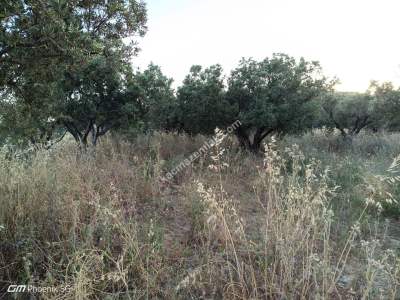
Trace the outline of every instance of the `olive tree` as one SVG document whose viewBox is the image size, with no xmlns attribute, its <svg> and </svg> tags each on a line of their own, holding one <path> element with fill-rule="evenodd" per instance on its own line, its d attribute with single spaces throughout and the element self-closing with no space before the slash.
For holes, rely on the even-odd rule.
<svg viewBox="0 0 400 300">
<path fill-rule="evenodd" d="M 364 129 L 371 127 L 377 128 L 378 124 L 378 121 L 376 113 L 376 107 L 374 98 L 368 93 L 332 92 L 324 96 L 322 100 L 322 108 L 324 113 L 322 115 L 325 121 L 324 125 L 329 128 L 335 128 L 339 130 L 344 139 L 349 139 L 358 134 Z"/>
<path fill-rule="evenodd" d="M 144 130 L 173 130 L 176 126 L 176 114 L 177 104 L 174 90 L 172 87 L 173 79 L 168 77 L 163 74 L 161 68 L 155 64 L 151 63 L 143 72 L 139 71 L 135 75 L 132 82 L 131 89 L 133 93 L 137 92 L 138 106 L 140 115 L 140 119 Z"/>
<path fill-rule="evenodd" d="M 135 36 L 144 36 L 146 29 L 146 11 L 144 3 L 134 0 L 92 0 L 88 1 L 74 0 L 19 0 L 17 1 L 2 1 L 0 5 L 0 82 L 1 102 L 7 103 L 8 99 L 5 95 L 11 96 L 15 111 L 19 112 L 15 121 L 22 124 L 18 128 L 28 128 L 27 134 L 37 131 L 30 129 L 37 127 L 42 132 L 51 132 L 52 128 L 61 127 L 68 131 L 80 145 L 86 147 L 90 136 L 95 145 L 98 138 L 109 130 L 119 125 L 127 101 L 136 102 L 137 99 L 128 99 L 122 95 L 126 92 L 126 81 L 130 73 L 131 58 L 137 51 Z M 2 120 L 7 120 L 3 115 Z"/>
<path fill-rule="evenodd" d="M 370 86 L 369 91 L 374 98 L 376 102 L 376 114 L 380 116 L 381 126 L 386 129 L 390 131 L 396 131 L 400 130 L 400 88 L 395 88 L 392 83 L 388 82 L 380 83 L 376 81 L 372 81 Z"/>
<path fill-rule="evenodd" d="M 331 87 L 334 82 L 329 82 L 322 74 L 321 68 L 318 62 L 309 62 L 302 58 L 298 60 L 285 54 L 275 54 L 270 58 L 266 58 L 260 62 L 253 59 L 242 59 L 237 68 L 233 70 L 228 81 L 228 89 L 226 97 L 232 110 L 231 120 L 240 120 L 242 124 L 235 132 L 241 146 L 253 152 L 259 152 L 263 139 L 273 133 L 282 133 L 297 132 L 303 130 L 312 124 L 312 108 L 311 101 Z"/>
<path fill-rule="evenodd" d="M 191 67 L 190 72 L 184 80 L 182 86 L 179 87 L 177 93 L 177 118 L 178 120 L 177 129 L 182 130 L 190 134 L 212 134 L 215 128 L 222 126 L 228 122 L 230 114 L 230 109 L 229 102 L 226 101 L 225 92 L 225 85 L 221 65 L 214 65 L 204 69 L 200 66 L 196 65 Z"/>
</svg>

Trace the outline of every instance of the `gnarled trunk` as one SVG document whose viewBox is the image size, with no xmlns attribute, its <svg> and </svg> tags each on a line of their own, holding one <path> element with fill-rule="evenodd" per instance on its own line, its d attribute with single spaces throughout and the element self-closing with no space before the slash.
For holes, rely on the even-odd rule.
<svg viewBox="0 0 400 300">
<path fill-rule="evenodd" d="M 235 133 L 238 139 L 240 147 L 244 150 L 248 151 L 252 153 L 257 154 L 261 152 L 262 148 L 262 142 L 267 135 L 271 134 L 274 130 L 274 129 L 262 127 L 256 129 L 252 139 L 251 140 L 250 133 L 241 127 L 237 129 Z"/>
</svg>

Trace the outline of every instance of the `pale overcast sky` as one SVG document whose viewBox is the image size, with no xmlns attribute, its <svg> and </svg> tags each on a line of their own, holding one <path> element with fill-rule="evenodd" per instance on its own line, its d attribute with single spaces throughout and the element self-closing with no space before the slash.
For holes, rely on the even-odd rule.
<svg viewBox="0 0 400 300">
<path fill-rule="evenodd" d="M 295 57 L 304 57 L 310 60 L 319 60 L 326 74 L 330 76 L 336 76 L 343 82 L 337 89 L 353 91 L 363 91 L 367 89 L 370 80 L 393 81 L 396 85 L 400 83 L 400 0 L 336 0 L 332 1 L 316 0 L 249 0 L 245 1 L 231 0 L 147 0 L 148 14 L 148 32 L 140 44 L 141 52 L 133 61 L 134 65 L 143 68 L 151 61 L 161 66 L 164 73 L 175 80 L 178 86 L 193 64 L 208 65 L 220 63 L 227 74 L 236 66 L 241 57 L 250 57 L 261 59 L 275 52 L 283 52 Z"/>
</svg>

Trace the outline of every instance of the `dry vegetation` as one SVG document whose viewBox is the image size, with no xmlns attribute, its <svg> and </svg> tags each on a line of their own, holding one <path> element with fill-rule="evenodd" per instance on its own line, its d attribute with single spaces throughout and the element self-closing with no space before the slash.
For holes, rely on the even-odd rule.
<svg viewBox="0 0 400 300">
<path fill-rule="evenodd" d="M 43 299 L 378 299 L 397 299 L 400 267 L 399 256 L 400 246 L 397 217 L 397 160 L 392 161 L 400 151 L 399 135 L 360 136 L 350 145 L 341 145 L 337 137 L 320 132 L 299 137 L 288 137 L 278 141 L 270 140 L 262 158 L 239 153 L 231 138 L 218 135 L 219 142 L 210 152 L 169 181 L 162 178 L 164 174 L 202 145 L 205 139 L 168 134 L 137 137 L 133 143 L 111 138 L 102 140 L 94 155 L 77 155 L 73 143 L 67 142 L 50 151 L 39 152 L 33 155 L 12 158 L 4 151 L 0 160 L 0 275 L 1 295 L 7 299 L 6 289 L 9 284 L 31 284 L 37 286 L 60 287 L 59 291 L 40 294 Z"/>
</svg>

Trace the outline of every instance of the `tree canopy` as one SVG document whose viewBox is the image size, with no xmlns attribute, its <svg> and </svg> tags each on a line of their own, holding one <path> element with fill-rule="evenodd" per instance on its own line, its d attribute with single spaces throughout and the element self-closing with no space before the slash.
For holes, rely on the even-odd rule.
<svg viewBox="0 0 400 300">
<path fill-rule="evenodd" d="M 31 127 L 42 128 L 46 131 L 56 125 L 65 127 L 80 144 L 85 145 L 90 132 L 94 142 L 103 134 L 116 125 L 126 101 L 123 96 L 125 85 L 124 81 L 130 73 L 130 59 L 137 51 L 135 36 L 143 36 L 146 31 L 146 10 L 143 3 L 133 0 L 124 0 L 108 1 L 104 0 L 82 1 L 51 0 L 47 1 L 35 0 L 3 1 L 0 7 L 2 16 L 0 24 L 0 87 L 2 93 L 11 95 L 12 102 L 18 107 L 19 115 L 15 117 L 16 123 L 30 121 Z M 2 101 L 8 101 L 9 98 L 2 97 Z"/>
<path fill-rule="evenodd" d="M 297 133 L 312 127 L 321 126 L 338 129 L 344 137 L 352 136 L 368 128 L 376 131 L 380 128 L 391 130 L 400 130 L 400 89 L 396 89 L 391 83 L 372 82 L 370 89 L 365 93 L 341 93 L 332 91 L 336 80 L 328 80 L 323 74 L 319 63 L 278 53 L 259 61 L 251 58 L 243 58 L 235 69 L 227 77 L 219 64 L 206 67 L 193 65 L 183 82 L 175 91 L 172 79 L 163 74 L 160 67 L 152 63 L 143 71 L 134 71 L 131 60 L 138 52 L 137 38 L 145 35 L 147 18 L 145 4 L 137 0 L 48 0 L 5 0 L 0 3 L 0 135 L 9 141 L 37 144 L 51 145 L 62 138 L 66 132 L 70 133 L 83 150 L 89 145 L 95 146 L 99 138 L 111 130 L 118 129 L 124 132 L 146 132 L 156 130 L 183 131 L 191 135 L 213 133 L 216 127 L 224 128 L 238 120 L 243 124 L 234 131 L 242 148 L 255 152 L 259 151 L 265 138 L 271 134 Z"/>
<path fill-rule="evenodd" d="M 396 131 L 400 130 L 400 88 L 395 88 L 392 83 L 388 82 L 380 83 L 376 81 L 372 81 L 370 86 L 369 91 L 374 98 L 376 102 L 375 108 L 377 117 L 379 116 L 382 127 L 390 131 Z"/>
<path fill-rule="evenodd" d="M 233 108 L 233 118 L 241 121 L 243 125 L 237 130 L 236 134 L 242 147 L 249 149 L 256 152 L 260 149 L 261 143 L 265 137 L 272 133 L 285 133 L 299 131 L 312 123 L 311 108 L 308 103 L 332 86 L 322 74 L 322 70 L 318 62 L 309 62 L 301 58 L 299 61 L 285 54 L 275 54 L 270 58 L 266 58 L 260 62 L 252 59 L 242 59 L 238 67 L 233 71 L 228 81 L 227 99 Z"/>
<path fill-rule="evenodd" d="M 213 134 L 215 127 L 221 127 L 229 121 L 230 108 L 225 96 L 225 86 L 222 68 L 220 65 L 214 65 L 204 69 L 198 65 L 191 66 L 190 72 L 184 80 L 182 86 L 179 87 L 177 93 L 177 119 L 179 120 L 178 129 L 182 130 L 190 134 L 196 134 L 200 133 L 207 134 Z"/>
<path fill-rule="evenodd" d="M 360 133 L 364 128 L 375 128 L 379 127 L 376 112 L 376 104 L 373 97 L 368 93 L 333 92 L 324 96 L 322 102 L 322 108 L 324 113 L 322 115 L 323 119 L 322 124 L 329 128 L 334 128 L 338 129 L 344 138 L 349 138 Z"/>
<path fill-rule="evenodd" d="M 164 75 L 160 67 L 152 63 L 142 72 L 138 71 L 134 76 L 131 88 L 136 89 L 138 96 L 140 111 L 140 119 L 145 130 L 172 130 L 175 126 L 176 118 L 176 100 L 173 87 L 172 86 L 173 80 Z"/>
</svg>

